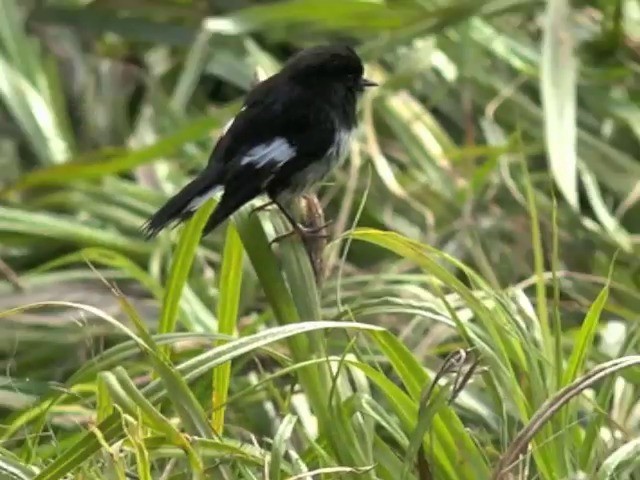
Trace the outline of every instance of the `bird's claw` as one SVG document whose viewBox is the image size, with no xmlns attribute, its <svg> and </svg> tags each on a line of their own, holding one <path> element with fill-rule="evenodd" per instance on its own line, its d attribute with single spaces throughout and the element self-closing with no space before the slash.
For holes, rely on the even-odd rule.
<svg viewBox="0 0 640 480">
<path fill-rule="evenodd" d="M 327 239 L 331 236 L 324 230 L 333 222 L 329 221 L 324 224 L 319 226 L 310 228 L 297 224 L 293 229 L 288 232 L 275 237 L 268 244 L 273 245 L 275 243 L 279 242 L 296 234 L 303 240 L 311 238 L 322 239 Z"/>
</svg>

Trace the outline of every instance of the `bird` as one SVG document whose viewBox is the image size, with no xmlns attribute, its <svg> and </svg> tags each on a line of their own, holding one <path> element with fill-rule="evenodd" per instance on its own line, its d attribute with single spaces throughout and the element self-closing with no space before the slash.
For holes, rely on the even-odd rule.
<svg viewBox="0 0 640 480">
<path fill-rule="evenodd" d="M 173 196 L 143 224 L 142 230 L 147 239 L 154 237 L 170 224 L 177 225 L 187 220 L 209 199 L 222 192 L 221 198 L 204 226 L 201 236 L 207 235 L 243 206 L 260 195 L 267 195 L 270 204 L 275 204 L 301 237 L 318 233 L 318 229 L 311 229 L 298 224 L 289 209 L 292 200 L 307 193 L 339 165 L 347 155 L 351 140 L 357 127 L 357 103 L 365 89 L 378 85 L 365 77 L 363 62 L 352 46 L 338 44 L 326 44 L 306 48 L 291 56 L 277 73 L 256 84 L 247 94 L 241 109 L 225 126 L 202 171 Z"/>
</svg>

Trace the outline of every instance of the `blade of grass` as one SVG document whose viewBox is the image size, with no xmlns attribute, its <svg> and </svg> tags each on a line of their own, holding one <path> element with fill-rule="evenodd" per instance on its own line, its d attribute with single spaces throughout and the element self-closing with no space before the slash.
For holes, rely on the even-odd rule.
<svg viewBox="0 0 640 480">
<path fill-rule="evenodd" d="M 282 475 L 281 466 L 285 453 L 287 450 L 287 444 L 290 438 L 298 418 L 294 415 L 288 414 L 282 421 L 274 437 L 271 453 L 271 460 L 269 465 L 268 478 L 270 480 L 282 480 Z"/>
<path fill-rule="evenodd" d="M 88 158 L 78 158 L 74 161 L 33 171 L 23 176 L 13 185 L 0 192 L 0 197 L 6 197 L 19 191 L 33 187 L 45 185 L 66 185 L 72 180 L 86 180 L 99 179 L 114 174 L 128 171 L 162 157 L 169 156 L 181 148 L 185 143 L 195 141 L 205 137 L 221 123 L 219 119 L 208 116 L 192 121 L 177 131 L 164 137 L 154 144 L 131 152 L 119 149 L 106 149 L 102 152 L 94 153 Z"/>
<path fill-rule="evenodd" d="M 160 320 L 158 327 L 158 333 L 170 333 L 175 331 L 182 293 L 187 281 L 199 242 L 206 223 L 214 208 L 215 204 L 214 200 L 208 200 L 186 224 L 182 231 L 175 251 L 172 257 L 171 265 L 165 290 L 162 305 Z M 163 355 L 168 355 L 168 348 L 162 348 Z"/>
<path fill-rule="evenodd" d="M 7 450 L 0 448 L 0 477 L 13 480 L 32 480 L 36 474 L 31 468 L 21 462 L 12 454 Z"/>
<path fill-rule="evenodd" d="M 220 334 L 233 335 L 236 329 L 243 274 L 243 248 L 237 231 L 233 223 L 228 224 L 220 271 L 219 292 L 217 307 L 218 311 L 218 330 Z M 213 372 L 213 416 L 212 420 L 214 431 L 221 436 L 223 432 L 225 411 L 231 378 L 231 362 L 218 366 Z M 219 341 L 215 345 L 219 345 L 223 342 Z"/>
<path fill-rule="evenodd" d="M 205 438 L 212 438 L 214 433 L 200 404 L 183 377 L 170 362 L 169 355 L 164 352 L 168 351 L 168 345 L 163 352 L 163 347 L 157 345 L 148 331 L 146 325 L 124 295 L 113 286 L 113 291 L 119 301 L 122 308 L 134 325 L 138 334 L 143 340 L 147 348 L 145 350 L 154 367 L 153 373 L 159 376 L 165 385 L 167 393 L 180 417 L 184 428 L 188 433 Z"/>
<path fill-rule="evenodd" d="M 53 240 L 65 244 L 73 244 L 85 246 L 99 246 L 125 253 L 133 258 L 139 258 L 148 254 L 151 250 L 150 246 L 141 240 L 132 238 L 119 233 L 92 226 L 88 226 L 71 216 L 29 211 L 22 209 L 0 206 L 0 238 L 5 235 L 16 234 L 32 236 Z"/>
<path fill-rule="evenodd" d="M 578 66 L 574 50 L 574 42 L 570 20 L 571 7 L 569 0 L 548 0 L 544 23 L 541 66 L 541 90 L 544 115 L 545 138 L 548 152 L 551 173 L 561 192 L 570 206 L 578 211 L 578 161 L 576 149 L 577 136 L 576 117 L 576 98 Z"/>
<path fill-rule="evenodd" d="M 640 436 L 627 442 L 613 451 L 603 462 L 596 475 L 595 480 L 612 480 L 626 477 L 627 475 L 632 476 L 633 472 L 637 472 L 640 465 Z"/>
</svg>

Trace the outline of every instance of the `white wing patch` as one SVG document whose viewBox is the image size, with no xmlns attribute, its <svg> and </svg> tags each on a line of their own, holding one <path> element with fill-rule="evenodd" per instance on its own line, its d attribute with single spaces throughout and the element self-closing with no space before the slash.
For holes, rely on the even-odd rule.
<svg viewBox="0 0 640 480">
<path fill-rule="evenodd" d="M 187 211 L 195 211 L 209 199 L 213 197 L 223 189 L 223 186 L 218 185 L 214 187 L 210 190 L 201 195 L 194 197 L 190 202 L 185 209 Z"/>
<path fill-rule="evenodd" d="M 256 146 L 249 150 L 240 160 L 240 165 L 250 165 L 256 168 L 260 168 L 268 164 L 274 171 L 288 160 L 294 157 L 296 153 L 296 149 L 283 137 L 276 137 L 271 141 Z M 208 200 L 223 190 L 224 186 L 218 185 L 206 192 L 193 198 L 185 208 L 186 211 L 195 211 Z M 225 128 L 225 131 L 229 128 L 234 119 L 231 119 Z"/>
<path fill-rule="evenodd" d="M 268 164 L 273 166 L 273 168 L 277 168 L 287 161 L 294 157 L 296 153 L 296 149 L 283 137 L 277 137 L 270 141 L 256 146 L 249 150 L 246 154 L 240 161 L 240 165 L 251 165 L 256 168 L 260 168 Z"/>
</svg>

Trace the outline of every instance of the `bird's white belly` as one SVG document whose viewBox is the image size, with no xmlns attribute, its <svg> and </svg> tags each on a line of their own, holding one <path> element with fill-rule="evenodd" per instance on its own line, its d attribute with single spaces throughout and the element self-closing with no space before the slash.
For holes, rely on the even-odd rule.
<svg viewBox="0 0 640 480">
<path fill-rule="evenodd" d="M 292 177 L 291 186 L 284 194 L 288 197 L 298 196 L 306 192 L 315 185 L 324 180 L 326 176 L 343 162 L 349 151 L 351 139 L 354 131 L 345 129 L 337 135 L 334 143 L 327 152 L 324 158 L 309 165 Z"/>
</svg>

